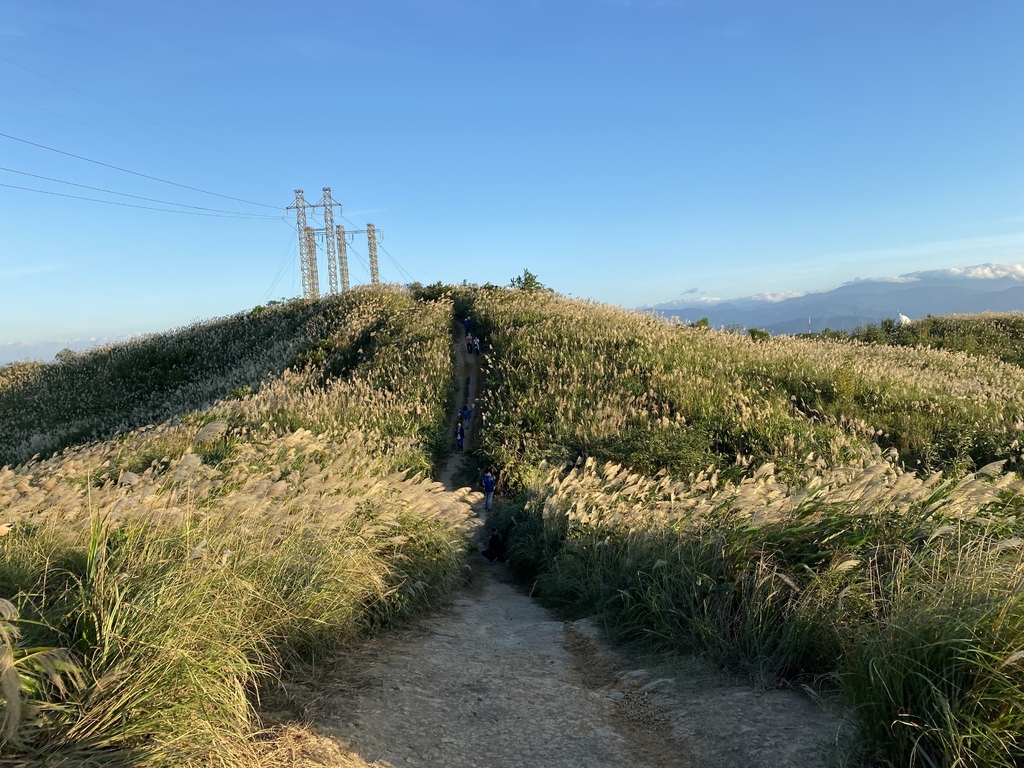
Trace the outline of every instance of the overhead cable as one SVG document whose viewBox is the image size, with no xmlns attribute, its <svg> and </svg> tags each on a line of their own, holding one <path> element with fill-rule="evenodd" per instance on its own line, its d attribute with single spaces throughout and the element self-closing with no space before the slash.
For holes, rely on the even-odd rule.
<svg viewBox="0 0 1024 768">
<path fill-rule="evenodd" d="M 257 182 L 235 173 L 201 163 L 192 159 L 163 150 L 90 124 L 22 100 L 6 94 L 0 94 L 2 97 L 51 115 L 56 116 L 68 121 L 133 144 L 151 151 L 210 170 L 254 183 L 260 183 L 270 186 L 263 182 Z"/>
<path fill-rule="evenodd" d="M 0 187 L 51 195 L 60 197 L 132 208 L 165 212 L 180 214 L 224 218 L 230 218 L 252 220 L 280 220 L 280 217 L 260 214 L 223 214 L 160 208 L 85 197 L 1 183 Z"/>
<path fill-rule="evenodd" d="M 0 133 L 0 137 L 6 138 L 53 152 L 126 173 L 178 187 L 225 199 L 257 206 L 280 210 L 281 206 L 269 205 L 220 194 L 152 176 L 81 156 L 4 133 Z"/>
<path fill-rule="evenodd" d="M 393 237 L 389 235 L 388 239 L 394 249 L 402 256 L 403 260 L 425 277 L 427 277 L 427 273 L 400 248 L 395 242 Z"/>
<path fill-rule="evenodd" d="M 294 253 L 295 241 L 289 237 L 289 243 L 282 258 L 274 277 L 269 287 L 263 296 L 261 303 L 269 300 L 270 296 L 284 275 L 289 263 L 293 263 L 290 257 Z"/>
<path fill-rule="evenodd" d="M 383 246 L 378 243 L 378 246 L 390 261 L 410 282 L 414 282 L 414 278 Z"/>
<path fill-rule="evenodd" d="M 215 209 L 140 196 L 82 184 L 4 167 L 0 167 L 0 171 L 4 171 L 39 179 L 119 196 L 167 205 L 172 205 L 195 210 L 239 215 L 248 217 L 257 215 L 243 212 Z"/>
<path fill-rule="evenodd" d="M 0 60 L 25 71 L 59 85 L 133 117 L 192 141 L 235 158 L 278 174 L 290 177 L 290 174 L 271 168 L 198 139 L 125 109 L 65 83 L 31 69 L 4 57 L 0 56 Z"/>
</svg>

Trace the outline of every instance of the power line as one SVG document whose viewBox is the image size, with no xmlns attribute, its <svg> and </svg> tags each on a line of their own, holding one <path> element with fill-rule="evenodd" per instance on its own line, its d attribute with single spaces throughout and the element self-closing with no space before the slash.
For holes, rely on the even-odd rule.
<svg viewBox="0 0 1024 768">
<path fill-rule="evenodd" d="M 220 213 L 233 214 L 247 217 L 257 215 L 241 212 L 208 208 L 129 194 L 54 178 L 8 168 L 0 166 L 0 170 L 39 179 L 86 189 L 145 201 L 177 206 L 196 210 Z"/>
<path fill-rule="evenodd" d="M 281 279 L 283 278 L 295 247 L 295 243 L 290 234 L 288 245 L 269 288 L 263 296 L 262 299 L 263 302 L 269 300 L 270 296 Z M 294 230 L 294 226 L 291 228 Z"/>
<path fill-rule="evenodd" d="M 257 182 L 235 173 L 201 163 L 192 159 L 163 150 L 90 124 L 11 96 L 7 94 L 0 94 L 2 97 L 51 115 L 56 116 L 74 123 L 136 145 L 172 158 L 184 161 L 200 167 L 253 183 L 266 183 L 264 182 Z"/>
<path fill-rule="evenodd" d="M 414 282 L 414 278 L 383 246 L 378 244 L 378 246 L 384 253 L 390 261 L 399 271 L 405 275 L 409 282 Z"/>
<path fill-rule="evenodd" d="M 368 258 L 363 257 L 355 248 L 350 245 L 349 248 L 349 253 L 355 253 L 360 269 L 360 275 L 365 275 L 368 280 L 370 276 Z"/>
<path fill-rule="evenodd" d="M 83 95 L 100 103 L 167 131 L 214 150 L 272 172 L 291 178 L 289 174 L 271 168 L 200 140 L 125 109 L 72 86 L 24 66 L 4 57 L 0 56 L 0 60 L 25 71 Z"/>
<path fill-rule="evenodd" d="M 266 215 L 252 214 L 222 214 L 159 208 L 151 206 L 145 206 L 73 195 L 1 183 L 0 187 L 51 195 L 67 198 L 132 208 L 189 215 L 252 220 L 278 220 L 279 217 Z"/>
<path fill-rule="evenodd" d="M 399 254 L 401 255 L 405 262 L 410 264 L 410 266 L 417 270 L 424 278 L 428 277 L 427 273 L 400 248 L 394 241 L 393 237 L 389 236 L 389 241 Z"/>
<path fill-rule="evenodd" d="M 81 156 L 4 133 L 0 133 L 0 137 L 6 138 L 91 163 L 155 181 L 217 197 L 247 204 L 278 210 L 282 207 L 267 204 L 254 202 L 209 191 L 152 176 Z"/>
</svg>

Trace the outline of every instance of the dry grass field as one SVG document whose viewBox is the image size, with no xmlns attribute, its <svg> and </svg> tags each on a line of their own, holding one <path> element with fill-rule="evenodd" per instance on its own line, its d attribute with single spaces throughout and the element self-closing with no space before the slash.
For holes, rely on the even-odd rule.
<svg viewBox="0 0 1024 768">
<path fill-rule="evenodd" d="M 108 437 L 0 469 L 0 510 L 12 529 L 0 541 L 0 678 L 3 756 L 18 762 L 46 755 L 80 765 L 247 765 L 259 760 L 254 694 L 298 664 L 324 655 L 435 602 L 460 579 L 465 542 L 457 529 L 467 513 L 425 475 L 446 429 L 451 386 L 450 304 L 418 304 L 399 292 L 362 291 L 314 306 L 267 308 L 255 324 L 249 315 L 94 353 L 99 358 L 1 370 L 3 411 L 23 417 L 4 433 L 6 454 L 23 457 L 30 447 L 62 445 L 82 422 Z M 170 375 L 178 383 L 154 391 L 155 360 L 186 342 L 216 359 L 205 377 L 203 360 Z M 155 414 L 163 422 L 135 426 Z M 267 322 L 278 330 L 265 339 Z"/>
<path fill-rule="evenodd" d="M 1024 763 L 1024 615 L 1021 506 L 1020 437 L 1024 424 L 1024 370 L 989 357 L 942 350 L 816 339 L 756 339 L 732 333 L 661 323 L 639 314 L 533 292 L 482 291 L 475 293 L 472 306 L 492 350 L 483 402 L 483 455 L 502 469 L 501 486 L 517 501 L 500 506 L 498 519 L 511 540 L 510 564 L 544 601 L 574 616 L 594 615 L 622 640 L 703 655 L 726 667 L 746 671 L 759 686 L 802 686 L 841 691 L 857 715 L 865 762 L 897 766 L 1015 766 Z"/>
<path fill-rule="evenodd" d="M 763 339 L 657 321 L 647 316 L 525 289 L 362 289 L 323 302 L 282 304 L 42 365 L 0 367 L 0 489 L 0 600 L 0 765 L 53 755 L 86 765 L 255 765 L 275 751 L 259 744 L 254 698 L 295 666 L 323 657 L 444 599 L 463 572 L 467 507 L 430 480 L 444 454 L 455 381 L 451 344 L 453 320 L 470 315 L 485 345 L 473 456 L 498 470 L 500 499 L 492 519 L 509 537 L 509 566 L 546 603 L 570 617 L 593 616 L 625 644 L 697 655 L 766 687 L 808 689 L 842 696 L 856 714 L 864 765 L 968 767 L 1024 765 L 1024 615 L 1020 468 L 1024 414 L 1024 371 L 973 346 L 941 349 L 844 339 Z"/>
</svg>

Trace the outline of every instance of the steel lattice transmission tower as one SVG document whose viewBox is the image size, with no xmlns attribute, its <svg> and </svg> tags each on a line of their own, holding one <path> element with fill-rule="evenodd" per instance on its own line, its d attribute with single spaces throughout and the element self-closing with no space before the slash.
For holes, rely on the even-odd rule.
<svg viewBox="0 0 1024 768">
<path fill-rule="evenodd" d="M 371 284 L 380 284 L 377 246 L 384 233 L 368 222 L 367 229 L 346 232 L 344 226 L 334 224 L 334 206 L 342 211 L 342 204 L 332 200 L 331 187 L 324 187 L 322 200 L 313 204 L 305 202 L 303 190 L 295 189 L 295 203 L 286 209 L 296 211 L 296 228 L 298 236 L 304 300 L 320 299 L 320 290 L 317 253 L 317 239 L 322 233 L 327 259 L 329 289 L 330 295 L 335 295 L 341 292 L 350 291 L 347 251 L 347 240 L 357 234 L 367 233 L 368 239 L 368 250 Z M 315 229 L 307 224 L 307 209 L 320 208 L 324 209 L 324 229 Z"/>
<path fill-rule="evenodd" d="M 306 236 L 307 225 L 306 214 L 307 204 L 304 199 L 304 192 L 300 189 L 295 189 L 295 203 L 287 208 L 296 210 L 296 227 L 299 243 L 301 273 L 304 299 L 309 300 L 319 298 L 319 289 L 316 264 L 315 242 Z"/>
<path fill-rule="evenodd" d="M 311 227 L 307 226 L 303 229 L 306 255 L 304 263 L 306 265 L 303 271 L 304 295 L 305 300 L 315 300 L 320 298 L 319 281 L 316 252 L 315 230 Z M 306 285 L 308 275 L 308 287 Z"/>
<path fill-rule="evenodd" d="M 372 223 L 367 223 L 367 231 L 369 261 L 371 284 L 379 284 L 379 277 L 377 247 L 377 237 L 375 227 Z"/>
<path fill-rule="evenodd" d="M 330 295 L 338 295 L 338 273 L 335 252 L 335 228 L 333 212 L 333 208 L 336 204 L 331 200 L 331 187 L 323 187 L 323 198 L 321 202 L 324 208 L 324 233 L 326 257 L 327 261 Z M 338 203 L 339 215 L 341 212 L 341 207 Z"/>
<path fill-rule="evenodd" d="M 337 254 L 341 283 L 341 288 L 342 292 L 349 292 L 349 274 L 347 256 L 347 245 L 345 229 L 343 225 L 336 225 L 337 243 Z"/>
</svg>

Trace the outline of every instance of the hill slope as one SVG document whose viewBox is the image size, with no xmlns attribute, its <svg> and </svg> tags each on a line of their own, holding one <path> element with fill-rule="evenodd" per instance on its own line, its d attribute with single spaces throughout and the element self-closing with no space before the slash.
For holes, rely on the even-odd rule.
<svg viewBox="0 0 1024 768">
<path fill-rule="evenodd" d="M 1010 314 L 985 313 L 980 315 L 929 317 L 903 324 L 888 321 L 858 329 L 851 333 L 837 333 L 825 334 L 834 338 L 911 347 L 923 346 L 933 348 L 959 351 L 978 356 L 986 356 L 1019 366 L 1024 366 L 1024 315 L 1018 313 Z"/>
<path fill-rule="evenodd" d="M 258 727 L 251 695 L 260 683 L 274 685 L 289 666 L 315 660 L 438 600 L 460 579 L 464 541 L 459 529 L 472 513 L 466 501 L 423 478 L 444 440 L 452 388 L 451 303 L 422 304 L 391 290 L 366 290 L 305 307 L 277 308 L 266 327 L 248 315 L 102 353 L 77 364 L 15 370 L 32 375 L 6 379 L 0 423 L 20 408 L 32 408 L 47 445 L 60 445 L 87 419 L 96 433 L 115 432 L 115 436 L 0 471 L 0 510 L 14 528 L 0 539 L 0 708 L 0 742 L 5 760 L 55 759 L 65 763 L 119 766 L 251 765 Z M 23 457 L 25 441 L 35 444 L 29 421 L 21 417 L 19 431 L 6 432 L 6 452 Z M 124 426 L 155 415 L 171 419 L 125 431 Z M 226 400 L 214 399 L 241 385 L 252 387 Z M 188 359 L 190 348 L 212 363 Z"/>
<path fill-rule="evenodd" d="M 619 639 L 701 655 L 750 675 L 759 685 L 810 685 L 833 680 L 857 716 L 865 759 L 895 765 L 1018 766 L 1024 759 L 1018 736 L 1024 725 L 1018 663 L 1024 638 L 1023 482 L 1005 466 L 1019 466 L 1024 414 L 1024 371 L 997 361 L 944 351 L 797 339 L 758 341 L 740 335 L 660 323 L 642 315 L 535 294 L 481 291 L 474 304 L 495 352 L 483 398 L 483 453 L 502 469 L 501 484 L 518 502 L 499 508 L 496 520 L 510 537 L 509 564 L 544 601 L 572 617 L 593 615 Z"/>
<path fill-rule="evenodd" d="M 571 616 L 593 615 L 619 639 L 703 656 L 766 685 L 821 685 L 840 690 L 857 715 L 867 758 L 890 764 L 1017 766 L 1024 760 L 1017 736 L 1024 728 L 1019 669 L 1024 638 L 1024 483 L 1015 475 L 1024 423 L 1024 370 L 962 352 L 816 339 L 753 340 L 530 291 L 468 288 L 437 302 L 418 302 L 401 292 L 368 289 L 308 307 L 284 307 L 277 351 L 265 358 L 259 334 L 218 328 L 198 343 L 224 372 L 207 377 L 177 353 L 181 339 L 115 354 L 75 379 L 73 366 L 5 368 L 0 413 L 29 409 L 37 427 L 19 415 L 0 446 L 20 462 L 38 445 L 60 447 L 85 428 L 112 437 L 0 470 L 0 507 L 17 525 L 0 543 L 0 637 L 6 657 L 2 738 L 26 755 L 55 753 L 118 764 L 245 763 L 255 725 L 247 692 L 292 663 L 322 655 L 443 595 L 459 574 L 464 499 L 445 500 L 423 476 L 442 452 L 454 383 L 450 339 L 453 315 L 470 316 L 485 345 L 477 454 L 497 468 L 505 497 L 492 518 L 508 538 L 509 565 L 544 601 Z"/>
</svg>

